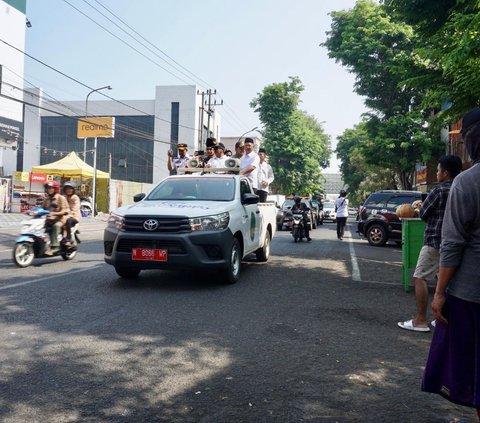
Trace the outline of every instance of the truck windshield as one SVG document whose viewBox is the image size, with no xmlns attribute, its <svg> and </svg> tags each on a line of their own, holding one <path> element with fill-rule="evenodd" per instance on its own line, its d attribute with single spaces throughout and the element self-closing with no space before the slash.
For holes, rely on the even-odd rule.
<svg viewBox="0 0 480 423">
<path fill-rule="evenodd" d="M 146 201 L 151 200 L 170 200 L 193 201 L 231 201 L 234 199 L 235 187 L 235 180 L 224 178 L 205 178 L 203 177 L 198 179 L 194 178 L 177 178 L 167 179 L 160 183 L 145 199 Z"/>
</svg>

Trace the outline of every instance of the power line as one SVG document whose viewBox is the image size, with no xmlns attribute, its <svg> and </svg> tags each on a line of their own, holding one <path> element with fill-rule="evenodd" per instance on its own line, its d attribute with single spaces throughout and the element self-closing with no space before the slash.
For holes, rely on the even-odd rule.
<svg viewBox="0 0 480 423">
<path fill-rule="evenodd" d="M 8 46 L 21 53 L 33 60 L 43 65 L 66 78 L 71 80 L 84 87 L 90 90 L 95 90 L 92 87 L 80 81 L 75 78 L 68 75 L 52 66 L 47 64 L 39 59 L 36 58 L 16 47 L 1 38 L 0 41 Z M 119 104 L 121 104 L 144 115 L 151 116 L 151 114 L 141 110 L 137 108 L 126 103 L 116 99 L 101 91 L 98 91 L 98 95 L 99 94 Z M 181 127 L 192 130 L 197 131 L 197 128 L 192 127 L 185 125 L 177 124 L 165 119 L 159 117 L 154 115 L 154 118 L 157 120 L 175 125 Z"/>
<path fill-rule="evenodd" d="M 154 44 L 147 39 L 137 31 L 133 28 L 126 22 L 104 5 L 98 0 L 93 0 L 98 4 L 106 10 L 113 16 L 121 22 L 136 34 L 172 61 L 186 71 L 195 77 L 199 81 L 203 82 L 205 84 L 197 84 L 203 86 L 205 88 L 213 88 L 213 86 L 188 69 L 179 63 L 174 59 Z"/>
<path fill-rule="evenodd" d="M 126 41 L 119 37 L 115 34 L 86 14 L 66 0 L 62 0 L 66 3 L 79 13 L 103 29 L 111 35 L 123 43 L 154 64 L 176 78 L 188 85 L 189 83 L 177 75 L 167 69 L 137 49 Z"/>
<path fill-rule="evenodd" d="M 147 45 L 131 34 L 115 22 L 93 5 L 86 0 L 82 0 L 97 12 L 122 31 L 157 57 L 179 72 L 186 77 L 192 80 L 196 84 L 198 82 L 189 75 L 181 70 L 177 68 L 170 63 L 153 50 Z M 122 23 L 135 32 L 132 28 L 122 21 Z M 118 19 L 120 19 L 117 16 L 113 15 Z M 108 11 L 112 14 L 114 13 Z M 203 85 L 202 83 L 198 85 Z"/>
<path fill-rule="evenodd" d="M 174 66 L 132 35 L 122 28 L 94 6 L 86 0 L 82 0 L 87 4 L 125 33 L 149 51 L 172 67 L 177 71 L 181 73 L 195 83 L 206 88 L 213 86 L 179 63 L 162 50 L 143 36 L 126 22 L 99 1 L 95 0 L 96 4 L 97 3 L 128 28 L 153 47 L 167 57 L 177 65 L 195 77 L 193 78 Z M 229 105 L 225 103 L 226 108 L 225 111 L 231 115 L 242 126 L 246 128 L 248 126 L 236 113 Z M 80 13 L 113 35 L 112 33 L 79 10 L 75 8 Z M 63 1 L 69 4 L 67 0 Z M 135 48 L 134 50 L 138 52 Z M 233 122 L 231 123 L 238 124 Z"/>
</svg>

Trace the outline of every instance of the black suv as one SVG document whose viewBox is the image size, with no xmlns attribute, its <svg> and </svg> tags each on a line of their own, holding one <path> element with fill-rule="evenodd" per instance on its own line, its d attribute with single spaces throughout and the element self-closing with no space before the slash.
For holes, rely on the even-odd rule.
<svg viewBox="0 0 480 423">
<path fill-rule="evenodd" d="M 411 204 L 417 200 L 421 200 L 422 196 L 422 192 L 414 191 L 383 190 L 371 194 L 359 209 L 357 232 L 362 236 L 366 237 L 371 246 L 384 246 L 389 239 L 393 240 L 400 244 L 402 236 L 402 224 L 396 213 L 396 209 L 399 205 L 407 203 Z"/>
</svg>

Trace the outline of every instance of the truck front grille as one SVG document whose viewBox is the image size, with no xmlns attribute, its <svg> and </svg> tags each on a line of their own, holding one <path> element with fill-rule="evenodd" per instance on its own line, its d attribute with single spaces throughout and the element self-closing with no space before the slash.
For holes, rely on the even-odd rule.
<svg viewBox="0 0 480 423">
<path fill-rule="evenodd" d="M 163 217 L 133 216 L 125 216 L 124 230 L 128 232 L 154 232 L 167 233 L 190 232 L 191 230 L 190 223 L 188 217 Z M 148 231 L 144 225 L 148 220 L 150 224 L 148 227 L 152 228 L 151 224 L 154 220 L 157 224 L 156 228 Z"/>
</svg>

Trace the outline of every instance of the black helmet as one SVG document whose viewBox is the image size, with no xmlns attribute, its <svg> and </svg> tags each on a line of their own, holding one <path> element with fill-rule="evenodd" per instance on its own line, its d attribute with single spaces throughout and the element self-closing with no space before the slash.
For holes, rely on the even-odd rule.
<svg viewBox="0 0 480 423">
<path fill-rule="evenodd" d="M 341 197 L 345 197 L 347 195 L 347 191 L 346 191 L 342 189 L 339 194 Z"/>
<path fill-rule="evenodd" d="M 75 191 L 77 187 L 77 186 L 74 182 L 68 181 L 63 184 L 62 191 L 65 190 L 66 187 L 70 187 L 74 189 Z"/>
<path fill-rule="evenodd" d="M 294 199 L 295 203 L 297 203 L 301 201 L 301 197 L 299 196 L 295 196 Z"/>
</svg>

